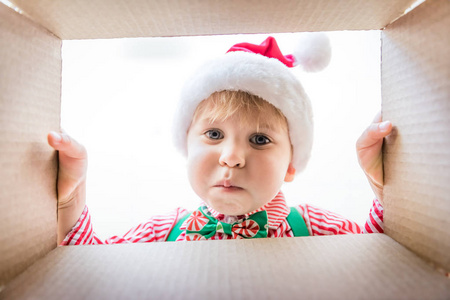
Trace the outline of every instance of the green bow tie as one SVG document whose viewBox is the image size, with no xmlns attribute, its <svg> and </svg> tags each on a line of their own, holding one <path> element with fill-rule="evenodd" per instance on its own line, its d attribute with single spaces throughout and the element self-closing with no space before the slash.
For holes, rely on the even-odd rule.
<svg viewBox="0 0 450 300">
<path fill-rule="evenodd" d="M 214 218 L 207 210 L 205 206 L 196 209 L 188 219 L 186 225 L 186 240 L 192 240 L 209 239 L 217 232 L 221 232 L 231 236 L 234 238 L 263 238 L 267 237 L 268 218 L 266 210 L 255 213 L 248 217 L 242 220 L 240 220 L 232 224 L 221 222 Z"/>
</svg>

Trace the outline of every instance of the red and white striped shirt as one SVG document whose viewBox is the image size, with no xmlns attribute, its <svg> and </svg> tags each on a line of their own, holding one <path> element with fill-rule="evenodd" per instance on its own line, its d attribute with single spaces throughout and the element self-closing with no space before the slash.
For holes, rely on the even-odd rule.
<svg viewBox="0 0 450 300">
<path fill-rule="evenodd" d="M 114 236 L 102 241 L 95 233 L 92 226 L 91 219 L 87 206 L 86 206 L 79 219 L 60 245 L 114 244 L 148 242 L 162 242 L 166 240 L 171 230 L 181 218 L 190 213 L 186 209 L 178 208 L 171 213 L 166 215 L 155 216 L 131 229 L 124 236 Z M 303 217 L 309 232 L 311 236 L 320 235 L 352 234 L 367 233 L 383 233 L 383 209 L 379 202 L 375 199 L 369 216 L 363 229 L 357 224 L 338 215 L 329 211 L 306 204 L 295 206 Z M 263 210 L 267 210 L 268 222 L 268 238 L 285 237 L 293 237 L 292 231 L 286 219 L 291 209 L 287 205 L 283 194 L 280 192 L 274 199 L 259 209 L 245 215 L 244 217 Z M 186 241 L 185 230 L 190 217 L 180 227 L 182 232 L 176 241 Z M 234 237 L 218 232 L 209 239 L 216 240 L 227 239 L 231 239 Z M 209 210 L 214 217 L 221 221 L 228 218 L 208 207 Z"/>
</svg>

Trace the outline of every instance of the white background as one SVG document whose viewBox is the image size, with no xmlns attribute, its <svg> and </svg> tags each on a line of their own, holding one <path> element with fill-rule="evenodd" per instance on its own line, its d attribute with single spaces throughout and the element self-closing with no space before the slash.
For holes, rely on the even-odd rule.
<svg viewBox="0 0 450 300">
<path fill-rule="evenodd" d="M 174 150 L 171 141 L 171 128 L 172 116 L 182 83 L 192 70 L 207 59 L 222 55 L 234 44 L 240 42 L 261 43 L 268 35 L 235 35 L 229 36 L 63 41 L 63 52 L 62 128 L 87 147 L 89 159 L 87 202 L 92 215 L 95 231 L 103 238 L 124 233 L 131 227 L 153 215 L 167 213 L 179 206 L 194 210 L 200 201 L 191 190 L 185 172 L 185 159 Z M 333 54 L 329 68 L 319 73 L 307 74 L 294 70 L 312 101 L 315 119 L 315 138 L 312 157 L 306 170 L 291 183 L 285 184 L 283 189 L 289 205 L 308 203 L 334 211 L 363 225 L 367 217 L 374 196 L 358 163 L 355 150 L 356 140 L 381 108 L 380 85 L 380 31 L 366 31 L 362 32 L 330 32 Z M 297 34 L 274 34 L 284 54 L 292 53 Z"/>
</svg>

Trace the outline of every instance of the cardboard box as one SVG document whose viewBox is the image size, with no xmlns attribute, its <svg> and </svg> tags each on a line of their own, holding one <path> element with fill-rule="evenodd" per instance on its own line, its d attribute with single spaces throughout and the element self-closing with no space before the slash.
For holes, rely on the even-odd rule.
<svg viewBox="0 0 450 300">
<path fill-rule="evenodd" d="M 16 0 L 14 10 L 0 3 L 0 167 L 0 271 L 1 299 L 57 299 L 216 298 L 290 298 L 299 297 L 321 299 L 450 299 L 450 281 L 444 274 L 450 270 L 450 184 L 450 75 L 449 50 L 450 4 L 447 0 L 431 0 L 404 14 L 414 1 L 365 0 L 227 1 L 187 1 L 179 0 L 157 1 L 79 1 Z M 59 127 L 61 87 L 61 42 L 66 39 L 112 38 L 274 32 L 365 30 L 382 29 L 382 63 L 381 68 L 383 115 L 396 125 L 395 132 L 386 141 L 384 151 L 385 175 L 385 234 L 247 240 L 70 247 L 56 247 L 57 206 L 56 201 L 57 157 L 46 144 L 45 133 Z"/>
</svg>

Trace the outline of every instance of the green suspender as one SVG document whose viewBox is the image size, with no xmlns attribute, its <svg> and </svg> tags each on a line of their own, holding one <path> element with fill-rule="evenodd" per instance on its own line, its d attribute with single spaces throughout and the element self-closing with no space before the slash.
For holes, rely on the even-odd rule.
<svg viewBox="0 0 450 300">
<path fill-rule="evenodd" d="M 287 221 L 291 228 L 295 237 L 304 236 L 309 236 L 309 232 L 303 218 L 295 207 L 290 208 L 291 212 L 287 217 Z M 187 214 L 178 221 L 172 229 L 168 236 L 167 241 L 175 241 L 182 232 L 180 229 L 181 226 L 184 222 L 191 214 Z"/>
<path fill-rule="evenodd" d="M 175 241 L 182 232 L 180 228 L 181 226 L 184 222 L 191 214 L 189 212 L 188 214 L 181 218 L 174 226 L 168 236 L 166 241 Z"/>
<path fill-rule="evenodd" d="M 309 232 L 303 218 L 295 207 L 291 207 L 290 209 L 291 211 L 289 215 L 287 217 L 287 221 L 291 228 L 295 237 L 304 236 L 309 236 Z"/>
</svg>

